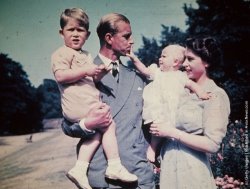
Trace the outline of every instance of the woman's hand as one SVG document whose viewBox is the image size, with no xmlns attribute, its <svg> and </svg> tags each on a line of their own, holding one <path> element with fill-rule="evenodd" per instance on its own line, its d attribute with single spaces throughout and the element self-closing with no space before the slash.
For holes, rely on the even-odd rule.
<svg viewBox="0 0 250 189">
<path fill-rule="evenodd" d="M 150 133 L 155 136 L 160 137 L 172 137 L 174 133 L 177 129 L 172 126 L 169 122 L 153 122 L 150 127 Z"/>
</svg>

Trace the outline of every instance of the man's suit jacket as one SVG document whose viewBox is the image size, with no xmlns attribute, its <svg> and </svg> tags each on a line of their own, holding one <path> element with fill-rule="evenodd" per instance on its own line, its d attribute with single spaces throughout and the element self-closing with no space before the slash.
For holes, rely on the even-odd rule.
<svg viewBox="0 0 250 189">
<path fill-rule="evenodd" d="M 153 189 L 153 172 L 152 165 L 147 161 L 146 154 L 148 143 L 144 135 L 142 127 L 142 110 L 143 102 L 142 95 L 145 84 L 140 74 L 131 69 L 121 64 L 119 66 L 119 84 L 110 73 L 106 74 L 96 86 L 100 90 L 102 101 L 106 103 L 110 106 L 112 115 L 116 125 L 116 133 L 120 157 L 123 165 L 132 173 L 136 174 L 139 177 L 138 182 L 140 186 L 145 185 L 145 184 L 150 186 L 141 188 Z M 107 163 L 102 147 L 100 146 L 91 161 L 88 173 L 90 185 L 94 187 L 108 187 L 104 177 Z M 99 65 L 103 63 L 98 55 L 94 60 L 95 64 Z M 113 183 L 114 185 L 118 184 L 119 187 L 122 183 Z M 127 186 L 127 188 L 134 188 L 131 186 Z"/>
</svg>

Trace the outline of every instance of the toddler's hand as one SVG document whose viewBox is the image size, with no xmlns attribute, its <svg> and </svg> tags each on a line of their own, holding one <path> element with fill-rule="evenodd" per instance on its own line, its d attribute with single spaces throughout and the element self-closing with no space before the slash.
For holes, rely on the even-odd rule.
<svg viewBox="0 0 250 189">
<path fill-rule="evenodd" d="M 87 76 L 91 76 L 91 77 L 95 76 L 98 72 L 99 69 L 97 68 L 99 67 L 94 64 L 85 64 L 83 67 L 83 68 L 85 71 Z"/>
<path fill-rule="evenodd" d="M 97 81 L 101 80 L 102 77 L 109 72 L 110 68 L 109 70 L 104 64 L 102 64 L 98 66 L 96 72 L 94 76 L 94 79 Z"/>
</svg>

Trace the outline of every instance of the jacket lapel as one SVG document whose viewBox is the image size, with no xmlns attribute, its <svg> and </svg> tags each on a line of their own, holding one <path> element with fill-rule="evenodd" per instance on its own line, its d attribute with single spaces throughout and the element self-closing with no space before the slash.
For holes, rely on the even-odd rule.
<svg viewBox="0 0 250 189">
<path fill-rule="evenodd" d="M 109 73 L 107 73 L 101 80 L 99 84 L 100 85 L 101 85 L 107 89 L 112 95 L 113 96 L 115 97 L 116 95 L 118 84 L 117 83 L 113 76 Z M 96 65 L 98 65 L 103 64 L 102 60 L 98 57 L 100 56 L 97 56 L 94 61 Z"/>
<path fill-rule="evenodd" d="M 115 100 L 109 105 L 112 107 L 111 110 L 113 116 L 115 116 L 120 110 L 124 105 L 130 94 L 133 86 L 134 84 L 135 76 L 135 72 L 125 67 L 124 65 L 120 64 L 119 69 L 119 81 L 116 96 Z"/>
<path fill-rule="evenodd" d="M 114 99 L 110 102 L 113 102 L 110 104 L 111 110 L 113 117 L 117 114 L 124 105 L 129 96 L 131 91 L 134 84 L 135 76 L 136 76 L 135 72 L 130 69 L 126 67 L 121 63 L 120 62 L 119 69 L 119 83 L 117 83 L 113 76 L 109 73 L 104 76 L 99 83 L 103 87 L 111 93 Z M 103 63 L 101 59 L 97 56 L 94 61 L 95 64 L 99 65 Z"/>
</svg>

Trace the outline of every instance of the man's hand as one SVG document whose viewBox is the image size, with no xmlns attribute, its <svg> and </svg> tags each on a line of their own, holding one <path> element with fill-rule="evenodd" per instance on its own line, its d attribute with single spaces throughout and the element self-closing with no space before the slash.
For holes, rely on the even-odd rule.
<svg viewBox="0 0 250 189">
<path fill-rule="evenodd" d="M 84 123 L 85 123 L 85 127 L 90 130 L 101 130 L 107 128 L 111 123 L 113 119 L 112 118 L 110 111 L 110 107 L 104 103 L 102 103 L 100 102 L 92 107 L 88 113 Z"/>
</svg>

